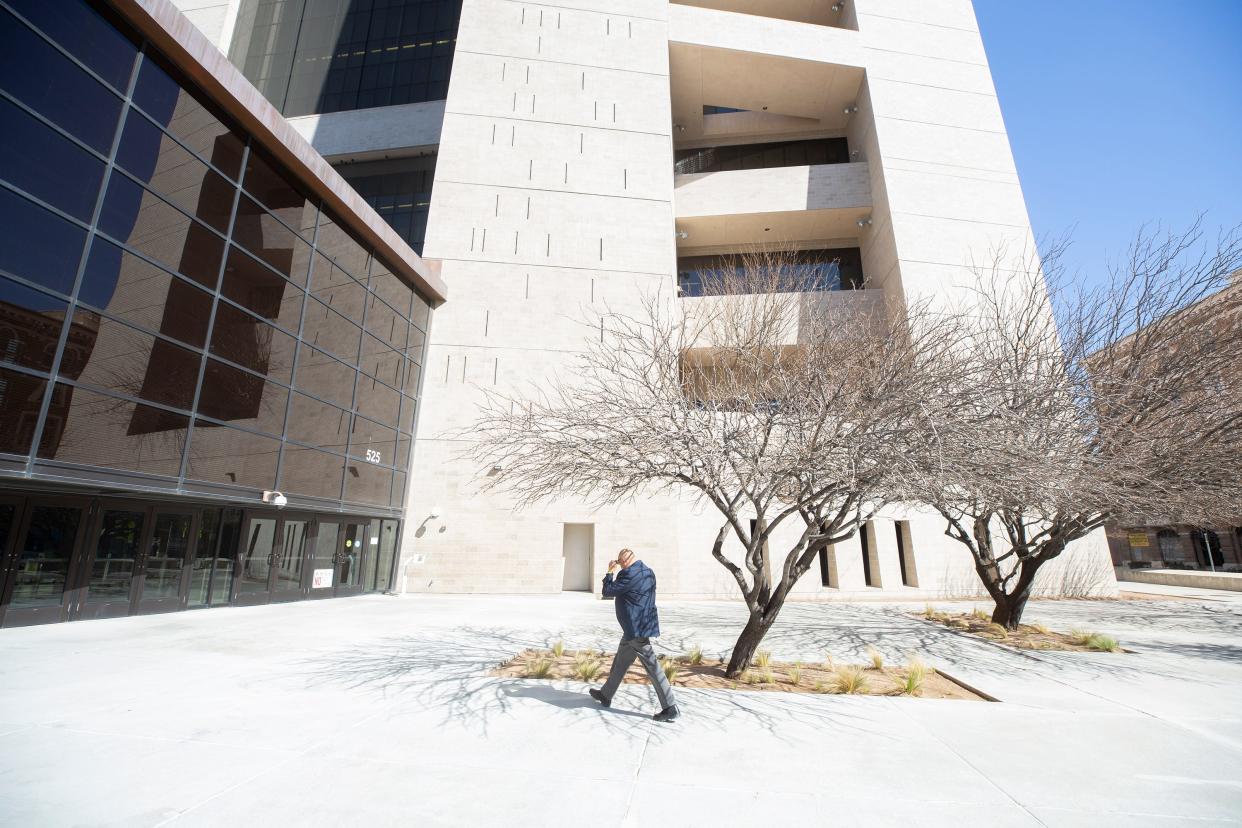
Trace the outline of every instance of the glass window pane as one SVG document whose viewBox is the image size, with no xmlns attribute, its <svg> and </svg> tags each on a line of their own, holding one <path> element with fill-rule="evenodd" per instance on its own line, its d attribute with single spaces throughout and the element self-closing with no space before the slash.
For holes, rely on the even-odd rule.
<svg viewBox="0 0 1242 828">
<path fill-rule="evenodd" d="M 28 527 L 17 556 L 10 602 L 10 609 L 30 607 L 53 606 L 61 604 L 69 573 L 69 567 L 84 511 L 78 507 L 38 505 L 32 508 Z"/>
<path fill-rule="evenodd" d="M 335 522 L 319 521 L 314 542 L 311 562 L 312 574 L 316 571 L 329 576 L 333 575 L 335 571 L 336 556 L 342 541 L 340 524 Z M 333 586 L 332 578 L 328 577 L 323 585 L 325 587 Z M 332 499 L 339 499 L 339 493 Z"/>
<path fill-rule="evenodd" d="M 400 395 L 396 390 L 364 375 L 359 375 L 356 410 L 365 416 L 389 425 L 395 426 L 398 422 Z"/>
<path fill-rule="evenodd" d="M 405 371 L 405 359 L 401 354 L 368 334 L 363 336 L 363 351 L 360 367 L 367 374 L 395 387 L 400 387 Z"/>
<path fill-rule="evenodd" d="M 400 417 L 399 430 L 404 433 L 412 433 L 417 411 L 417 401 L 413 398 L 407 396 L 403 396 Z"/>
<path fill-rule="evenodd" d="M 89 310 L 79 309 L 74 313 L 74 323 L 84 329 L 96 330 L 95 343 L 77 377 L 80 381 L 105 390 L 136 397 L 187 411 L 191 408 L 201 357 L 197 353 Z"/>
<path fill-rule="evenodd" d="M 389 505 L 395 508 L 404 508 L 405 488 L 407 479 L 407 475 L 398 471 L 394 477 L 394 481 L 393 490 Z"/>
<path fill-rule="evenodd" d="M 0 278 L 0 363 L 7 363 L 46 372 L 51 370 L 67 306 L 65 301 L 26 287 L 8 279 Z"/>
<path fill-rule="evenodd" d="M 134 40 L 118 29 L 118 22 L 107 18 L 81 0 L 7 0 L 8 4 L 119 91 L 123 92 L 127 89 L 137 49 Z"/>
<path fill-rule="evenodd" d="M 43 459 L 165 476 L 178 476 L 188 420 L 185 416 L 105 395 L 83 388 L 57 383 L 52 405 L 59 426 L 45 430 L 37 455 Z"/>
<path fill-rule="evenodd" d="M 286 435 L 290 439 L 343 454 L 347 451 L 347 441 L 350 415 L 345 411 L 301 394 L 293 393 Z"/>
<path fill-rule="evenodd" d="M 270 161 L 253 146 L 247 160 L 243 188 L 284 223 L 308 240 L 313 238 L 317 211 L 313 204 L 305 197 L 300 187 L 294 183 L 275 162 Z"/>
<path fill-rule="evenodd" d="M 241 529 L 242 512 L 238 509 L 206 509 L 202 513 L 197 541 L 189 594 L 189 606 L 197 606 L 227 604 L 231 599 L 233 574 Z"/>
<path fill-rule="evenodd" d="M 313 299 L 307 299 L 301 339 L 352 364 L 357 362 L 361 335 L 361 329 L 323 304 Z"/>
<path fill-rule="evenodd" d="M 370 289 L 402 315 L 408 318 L 410 314 L 413 295 L 412 289 L 408 286 L 377 258 L 373 265 L 373 271 L 370 284 Z"/>
<path fill-rule="evenodd" d="M 105 510 L 102 514 L 92 556 L 85 600 L 89 603 L 112 601 L 128 602 L 137 561 L 140 554 L 140 546 L 145 523 L 145 514 L 140 511 L 118 510 Z"/>
<path fill-rule="evenodd" d="M 365 290 L 362 285 L 322 255 L 317 255 L 311 283 L 311 295 L 341 314 L 361 324 L 365 299 Z"/>
<path fill-rule="evenodd" d="M 391 308 L 372 294 L 368 304 L 366 320 L 366 330 L 398 349 L 405 349 L 407 342 L 407 330 L 410 325 Z"/>
<path fill-rule="evenodd" d="M 297 333 L 302 310 L 303 296 L 302 290 L 237 248 L 231 246 L 221 286 L 221 293 L 255 313 L 275 322 L 287 330 Z"/>
<path fill-rule="evenodd" d="M 103 172 L 103 162 L 9 102 L 0 99 L 0 152 L 0 177 L 46 202 L 83 221 L 91 220 Z"/>
<path fill-rule="evenodd" d="M 186 564 L 189 550 L 192 516 L 188 514 L 157 513 L 143 568 L 144 580 L 142 592 L 142 599 L 179 598 L 181 574 Z"/>
<path fill-rule="evenodd" d="M 28 200 L 0 187 L 0 269 L 68 295 L 72 291 L 85 239 L 85 231 Z M 31 238 L 40 240 L 40 244 L 30 244 Z"/>
<path fill-rule="evenodd" d="M 426 332 L 430 321 L 431 307 L 429 303 L 415 293 L 413 301 L 413 306 L 410 318 L 413 323 L 419 328 Z"/>
<path fill-rule="evenodd" d="M 238 593 L 266 592 L 268 588 L 271 560 L 275 542 L 276 518 L 256 518 L 249 520 L 247 534 L 243 541 L 239 556 L 240 579 L 238 585 Z"/>
<path fill-rule="evenodd" d="M 360 281 L 365 283 L 367 279 L 369 255 L 365 247 L 350 234 L 339 221 L 325 210 L 321 214 L 319 231 L 316 241 L 316 248 L 331 259 L 340 267 Z"/>
<path fill-rule="evenodd" d="M 35 426 L 48 381 L 0 367 L 0 453 L 26 455 L 30 453 Z"/>
<path fill-rule="evenodd" d="M 306 284 L 306 272 L 309 261 L 310 247 L 257 203 L 243 194 L 239 201 L 233 233 L 234 240 L 300 286 Z"/>
<path fill-rule="evenodd" d="M 110 179 L 99 224 L 101 230 L 139 252 L 209 288 L 214 288 L 217 284 L 224 243 L 221 237 L 185 215 L 123 175 L 114 175 Z"/>
<path fill-rule="evenodd" d="M 346 469 L 345 482 L 345 500 L 354 503 L 381 505 L 388 504 L 390 497 L 390 489 L 393 477 L 393 470 L 355 460 L 350 460 Z"/>
<path fill-rule="evenodd" d="M 144 60 L 135 89 L 133 100 L 162 127 L 230 178 L 238 180 L 245 141 L 226 125 L 191 92 L 186 89 L 148 55 Z"/>
<path fill-rule="evenodd" d="M 379 543 L 371 547 L 373 551 L 373 556 L 376 560 L 376 579 L 373 588 L 378 591 L 390 591 L 393 587 L 392 578 L 397 549 L 397 532 L 398 522 L 394 520 L 382 520 L 378 531 Z"/>
<path fill-rule="evenodd" d="M 203 347 L 212 303 L 211 294 L 161 269 L 101 238 L 96 238 L 92 245 L 79 296 L 80 301 L 106 311 L 113 315 L 198 347 Z"/>
<path fill-rule="evenodd" d="M 196 480 L 220 484 L 241 486 L 259 490 L 275 489 L 276 468 L 280 442 L 267 437 L 226 427 L 198 421 L 190 444 L 187 477 Z"/>
<path fill-rule="evenodd" d="M 227 421 L 276 435 L 282 434 L 288 394 L 287 389 L 266 381 L 262 378 L 212 359 L 207 360 L 197 414 Z"/>
<path fill-rule="evenodd" d="M 101 153 L 110 152 L 122 101 L 116 94 L 91 77 L 5 10 L 0 9 L 0 87 Z"/>
<path fill-rule="evenodd" d="M 356 370 L 302 343 L 299 347 L 298 363 L 295 380 L 295 385 L 298 389 L 333 403 L 346 409 L 352 406 Z"/>
<path fill-rule="evenodd" d="M 371 463 L 392 465 L 396 457 L 396 430 L 360 416 L 354 415 L 350 449 L 351 456 Z"/>
<path fill-rule="evenodd" d="M 286 444 L 280 484 L 282 492 L 334 500 L 340 500 L 341 482 L 345 458 L 306 448 Z"/>
<path fill-rule="evenodd" d="M 283 535 L 280 546 L 275 557 L 276 575 L 276 588 L 286 590 L 297 590 L 301 587 L 304 558 L 309 524 L 307 520 L 285 519 L 283 526 Z"/>
<path fill-rule="evenodd" d="M 288 383 L 291 378 L 296 339 L 276 329 L 262 321 L 224 302 L 220 302 L 217 308 L 211 347 L 212 353 L 283 383 Z"/>
<path fill-rule="evenodd" d="M 189 152 L 136 111 L 131 111 L 127 118 L 117 156 L 117 162 L 150 189 L 162 196 L 174 205 L 223 233 L 227 231 L 232 210 L 235 186 Z"/>
</svg>

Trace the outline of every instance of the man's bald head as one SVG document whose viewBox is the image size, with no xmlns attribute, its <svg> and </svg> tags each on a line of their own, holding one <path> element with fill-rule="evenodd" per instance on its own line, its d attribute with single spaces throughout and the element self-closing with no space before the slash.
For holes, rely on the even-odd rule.
<svg viewBox="0 0 1242 828">
<path fill-rule="evenodd" d="M 634 552 L 628 548 L 620 550 L 617 560 L 618 564 L 623 568 L 627 568 L 637 559 Z"/>
</svg>

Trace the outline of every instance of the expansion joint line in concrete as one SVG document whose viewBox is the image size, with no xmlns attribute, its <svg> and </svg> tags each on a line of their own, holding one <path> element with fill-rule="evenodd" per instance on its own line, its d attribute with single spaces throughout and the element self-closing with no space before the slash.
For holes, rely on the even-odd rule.
<svg viewBox="0 0 1242 828">
<path fill-rule="evenodd" d="M 645 755 L 652 736 L 652 728 L 660 726 L 653 722 L 649 721 L 641 750 L 639 754 L 627 796 L 624 810 L 622 816 L 621 825 L 627 824 L 632 805 L 645 759 Z"/>
</svg>

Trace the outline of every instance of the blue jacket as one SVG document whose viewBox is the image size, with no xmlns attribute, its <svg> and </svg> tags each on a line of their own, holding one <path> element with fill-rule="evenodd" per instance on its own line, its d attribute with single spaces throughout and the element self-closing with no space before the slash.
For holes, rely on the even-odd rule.
<svg viewBox="0 0 1242 828">
<path fill-rule="evenodd" d="M 606 575 L 603 581 L 602 595 L 615 599 L 616 616 L 626 638 L 641 638 L 658 637 L 660 633 L 656 601 L 656 575 L 641 561 L 636 561 L 627 568 L 620 570 L 615 577 L 611 574 Z"/>
</svg>

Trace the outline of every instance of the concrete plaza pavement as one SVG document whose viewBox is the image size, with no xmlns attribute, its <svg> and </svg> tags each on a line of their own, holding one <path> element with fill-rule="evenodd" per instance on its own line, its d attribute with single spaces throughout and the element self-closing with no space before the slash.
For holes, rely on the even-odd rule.
<svg viewBox="0 0 1242 828">
<path fill-rule="evenodd" d="M 1056 629 L 1082 627 L 1114 635 L 1132 652 L 1120 654 L 1019 653 L 914 618 L 922 604 L 788 605 L 766 644 L 778 660 L 860 659 L 869 645 L 896 661 L 914 653 L 1000 699 L 1002 703 L 680 690 L 684 718 L 668 726 L 650 721 L 654 698 L 646 686 L 626 685 L 607 711 L 592 703 L 583 684 L 488 678 L 487 668 L 528 646 L 613 647 L 618 637 L 610 603 L 570 593 L 558 596 L 382 596 L 67 624 L 0 631 L 0 826 L 618 825 L 747 826 L 782 821 L 816 825 L 1093 826 L 1242 824 L 1242 599 L 1035 602 L 1027 617 Z M 663 651 L 675 653 L 697 642 L 710 654 L 728 651 L 743 615 L 737 603 L 663 603 Z"/>
</svg>

